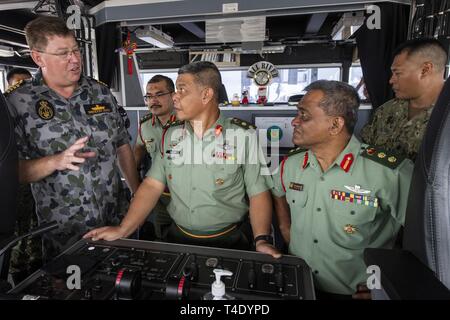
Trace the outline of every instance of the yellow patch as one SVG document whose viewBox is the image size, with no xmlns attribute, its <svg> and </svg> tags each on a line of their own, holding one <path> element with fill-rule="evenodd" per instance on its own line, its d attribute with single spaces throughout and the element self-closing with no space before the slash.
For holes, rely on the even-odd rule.
<svg viewBox="0 0 450 320">
<path fill-rule="evenodd" d="M 41 119 L 45 120 L 49 120 L 53 118 L 54 116 L 54 109 L 53 107 L 48 101 L 44 100 L 39 100 L 37 104 L 36 109 L 37 113 Z"/>
</svg>

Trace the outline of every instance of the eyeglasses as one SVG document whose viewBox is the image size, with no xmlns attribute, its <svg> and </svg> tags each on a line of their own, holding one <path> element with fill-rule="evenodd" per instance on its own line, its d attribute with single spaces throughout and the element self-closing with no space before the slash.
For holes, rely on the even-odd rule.
<svg viewBox="0 0 450 320">
<path fill-rule="evenodd" d="M 171 91 L 164 93 L 160 93 L 153 95 L 146 95 L 144 96 L 144 100 L 147 102 L 153 99 L 159 99 L 159 98 L 169 94 L 173 93 L 173 91 Z"/>
<path fill-rule="evenodd" d="M 71 50 L 66 50 L 62 52 L 58 53 L 54 53 L 42 51 L 34 49 L 34 51 L 36 51 L 42 53 L 56 56 L 64 60 L 69 60 L 72 55 L 74 55 L 78 57 L 81 55 L 81 51 L 80 48 L 76 48 Z"/>
</svg>

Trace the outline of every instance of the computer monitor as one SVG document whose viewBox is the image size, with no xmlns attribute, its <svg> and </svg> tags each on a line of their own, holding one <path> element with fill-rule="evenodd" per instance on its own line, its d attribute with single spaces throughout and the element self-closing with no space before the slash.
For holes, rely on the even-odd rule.
<svg viewBox="0 0 450 320">
<path fill-rule="evenodd" d="M 267 139 L 263 139 L 263 141 L 260 141 L 262 147 L 270 146 L 272 142 L 278 142 L 280 148 L 285 149 L 289 149 L 294 147 L 294 144 L 292 143 L 293 129 L 291 123 L 295 116 L 270 114 L 271 115 L 265 114 L 263 115 L 253 114 L 252 118 L 253 122 L 258 129 L 267 129 Z"/>
</svg>

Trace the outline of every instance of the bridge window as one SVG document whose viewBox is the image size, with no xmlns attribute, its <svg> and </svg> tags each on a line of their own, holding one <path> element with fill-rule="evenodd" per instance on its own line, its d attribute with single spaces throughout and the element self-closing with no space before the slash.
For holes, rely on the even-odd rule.
<svg viewBox="0 0 450 320">
<path fill-rule="evenodd" d="M 299 66 L 284 66 L 278 68 L 279 73 L 279 77 L 272 79 L 267 91 L 268 97 L 268 101 L 274 103 L 287 103 L 290 96 L 301 93 L 304 88 L 311 83 L 317 80 L 341 80 L 341 64 L 335 64 L 333 65 Z M 233 68 L 221 69 L 222 81 L 226 88 L 230 102 L 236 92 L 240 97 L 244 90 L 248 90 L 250 103 L 255 103 L 258 98 L 258 87 L 253 80 L 247 77 L 247 68 Z M 155 74 L 161 74 L 170 77 L 175 83 L 177 75 L 177 69 L 171 69 L 169 70 L 141 70 L 141 77 L 144 93 L 146 84 Z"/>
</svg>

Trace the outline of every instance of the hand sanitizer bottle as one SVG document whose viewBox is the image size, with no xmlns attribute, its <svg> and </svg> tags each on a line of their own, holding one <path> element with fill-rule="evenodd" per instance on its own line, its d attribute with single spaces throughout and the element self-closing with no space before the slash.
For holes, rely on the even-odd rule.
<svg viewBox="0 0 450 320">
<path fill-rule="evenodd" d="M 203 298 L 205 300 L 234 300 L 235 298 L 227 294 L 226 294 L 224 281 L 223 283 L 221 280 L 221 276 L 231 276 L 234 274 L 230 271 L 221 269 L 214 269 L 213 271 L 215 274 L 216 280 L 212 283 L 211 288 L 211 292 L 206 293 Z"/>
</svg>

